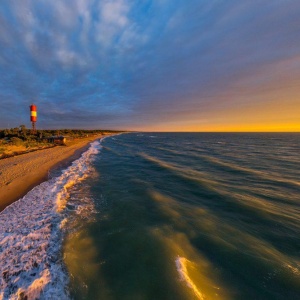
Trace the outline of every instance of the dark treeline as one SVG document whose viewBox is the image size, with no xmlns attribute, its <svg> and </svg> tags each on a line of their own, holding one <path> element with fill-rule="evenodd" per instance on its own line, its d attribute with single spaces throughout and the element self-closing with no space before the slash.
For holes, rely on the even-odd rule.
<svg viewBox="0 0 300 300">
<path fill-rule="evenodd" d="M 9 129 L 0 129 L 0 138 L 3 142 L 7 141 L 17 145 L 17 144 L 21 144 L 24 142 L 37 143 L 41 142 L 49 137 L 54 136 L 64 136 L 71 139 L 76 138 L 82 138 L 88 136 L 106 133 L 116 133 L 122 131 L 102 130 L 96 130 L 74 129 L 38 130 L 34 135 L 31 129 L 27 129 L 25 125 L 19 125 L 21 126 Z"/>
<path fill-rule="evenodd" d="M 34 151 L 38 149 L 43 149 L 49 147 L 53 147 L 55 139 L 49 139 L 49 137 L 58 136 L 63 136 L 67 139 L 67 144 L 66 144 L 64 140 L 62 145 L 67 145 L 70 140 L 71 141 L 75 139 L 93 136 L 101 134 L 117 133 L 121 133 L 121 131 L 103 130 L 94 130 L 76 129 L 42 130 L 38 130 L 34 135 L 31 129 L 27 129 L 25 125 L 19 125 L 21 126 L 9 129 L 0 129 L 0 159 L 4 158 L 25 153 L 29 151 Z M 17 145 L 18 149 L 15 149 Z"/>
<path fill-rule="evenodd" d="M 44 138 L 52 136 L 56 136 L 61 135 L 77 138 L 75 137 L 84 137 L 88 135 L 92 135 L 106 133 L 113 133 L 120 132 L 122 131 L 104 130 L 96 130 L 74 129 L 69 129 L 41 130 L 37 130 L 36 134 L 32 134 L 32 130 L 25 127 L 27 126 L 23 125 L 19 125 L 21 126 L 9 129 L 0 129 L 0 138 L 10 138 L 15 137 L 19 138 L 23 140 L 32 139 L 37 139 L 42 137 Z"/>
</svg>

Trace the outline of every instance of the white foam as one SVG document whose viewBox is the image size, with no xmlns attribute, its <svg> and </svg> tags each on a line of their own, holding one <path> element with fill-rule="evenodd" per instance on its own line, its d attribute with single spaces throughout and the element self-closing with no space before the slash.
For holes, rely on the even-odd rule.
<svg viewBox="0 0 300 300">
<path fill-rule="evenodd" d="M 190 277 L 188 273 L 187 266 L 188 261 L 186 258 L 178 256 L 175 262 L 177 270 L 180 276 L 180 280 L 185 282 L 188 287 L 192 289 L 195 295 L 198 299 L 203 300 L 205 299 L 204 295 L 201 293 L 195 284 Z"/>
<path fill-rule="evenodd" d="M 68 278 L 64 269 L 60 252 L 61 248 L 61 228 L 66 221 L 62 213 L 66 205 L 69 196 L 68 189 L 73 185 L 84 179 L 87 175 L 93 155 L 98 153 L 100 148 L 100 143 L 97 141 L 92 143 L 90 147 L 87 151 L 58 177 L 45 182 L 36 187 L 21 199 L 9 206 L 0 213 L 0 300 L 5 299 L 23 299 L 26 295 L 28 299 L 68 299 L 69 297 L 66 287 L 68 283 Z"/>
</svg>

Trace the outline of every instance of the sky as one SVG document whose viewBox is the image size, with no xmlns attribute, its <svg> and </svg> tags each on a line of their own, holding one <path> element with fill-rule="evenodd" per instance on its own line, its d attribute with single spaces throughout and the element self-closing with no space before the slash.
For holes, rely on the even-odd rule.
<svg viewBox="0 0 300 300">
<path fill-rule="evenodd" d="M 0 128 L 15 127 L 23 124 L 30 128 L 29 105 L 33 103 L 38 107 L 37 129 L 60 128 L 112 129 L 146 131 L 300 131 L 300 0 L 142 0 L 138 1 L 126 0 L 0 0 Z"/>
</svg>

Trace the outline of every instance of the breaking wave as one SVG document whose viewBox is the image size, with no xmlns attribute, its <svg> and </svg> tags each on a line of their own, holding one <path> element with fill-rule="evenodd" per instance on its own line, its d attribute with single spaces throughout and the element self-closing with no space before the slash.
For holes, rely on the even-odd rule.
<svg viewBox="0 0 300 300">
<path fill-rule="evenodd" d="M 190 277 L 188 273 L 187 266 L 188 261 L 186 258 L 178 256 L 175 262 L 177 270 L 180 276 L 180 280 L 185 282 L 188 287 L 192 289 L 197 299 L 204 300 L 205 298 L 203 294 L 199 290 L 196 285 Z"/>
<path fill-rule="evenodd" d="M 69 189 L 75 184 L 87 177 L 91 168 L 90 163 L 93 159 L 94 155 L 98 153 L 100 149 L 100 142 L 96 141 L 91 144 L 89 149 L 77 160 L 59 176 L 43 183 L 33 189 L 25 196 L 5 209 L 0 214 L 0 300 L 9 299 L 69 299 L 69 294 L 67 289 L 68 277 L 63 264 L 61 254 L 62 228 L 66 221 L 63 212 L 66 207 L 69 196 Z"/>
</svg>

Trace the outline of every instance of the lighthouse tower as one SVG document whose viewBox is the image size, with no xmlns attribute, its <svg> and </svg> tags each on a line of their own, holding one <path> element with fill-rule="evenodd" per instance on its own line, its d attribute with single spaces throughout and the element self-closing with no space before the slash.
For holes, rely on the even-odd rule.
<svg viewBox="0 0 300 300">
<path fill-rule="evenodd" d="M 32 129 L 31 133 L 34 134 L 36 134 L 36 129 L 37 113 L 37 109 L 36 105 L 32 105 L 34 104 L 30 105 L 30 120 L 32 123 Z"/>
</svg>

